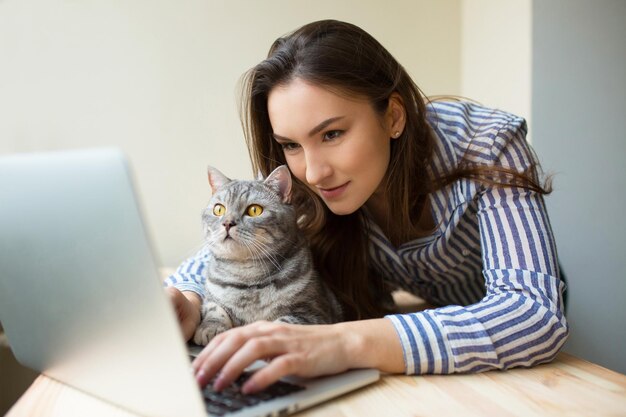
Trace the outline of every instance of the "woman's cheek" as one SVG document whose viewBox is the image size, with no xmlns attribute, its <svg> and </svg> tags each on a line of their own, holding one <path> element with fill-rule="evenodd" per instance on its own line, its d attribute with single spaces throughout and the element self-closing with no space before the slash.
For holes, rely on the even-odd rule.
<svg viewBox="0 0 626 417">
<path fill-rule="evenodd" d="M 303 163 L 302 158 L 300 158 L 296 155 L 287 155 L 286 153 L 285 158 L 288 166 L 292 174 L 299 180 L 305 184 L 307 184 L 305 176 L 305 167 Z"/>
</svg>

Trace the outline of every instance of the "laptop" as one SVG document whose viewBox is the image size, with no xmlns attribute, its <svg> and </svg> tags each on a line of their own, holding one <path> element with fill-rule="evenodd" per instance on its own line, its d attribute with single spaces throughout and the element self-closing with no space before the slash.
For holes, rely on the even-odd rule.
<svg viewBox="0 0 626 417">
<path fill-rule="evenodd" d="M 0 318 L 13 352 L 20 363 L 87 393 L 140 415 L 160 417 L 221 415 L 244 416 L 286 415 L 379 380 L 379 371 L 371 369 L 352 370 L 338 375 L 307 380 L 293 377 L 285 378 L 270 388 L 263 397 L 243 396 L 235 388 L 228 390 L 235 397 L 224 398 L 209 389 L 201 390 L 192 375 L 190 358 L 198 349 L 189 349 L 182 337 L 173 308 L 166 296 L 133 186 L 128 163 L 123 153 L 116 149 L 93 149 L 0 156 Z M 263 366 L 263 362 L 256 362 L 253 367 Z"/>
</svg>

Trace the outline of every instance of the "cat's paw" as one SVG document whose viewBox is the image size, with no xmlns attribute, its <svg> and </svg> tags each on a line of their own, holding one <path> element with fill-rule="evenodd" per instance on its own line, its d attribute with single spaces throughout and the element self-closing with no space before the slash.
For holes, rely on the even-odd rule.
<svg viewBox="0 0 626 417">
<path fill-rule="evenodd" d="M 214 326 L 208 326 L 200 324 L 196 330 L 193 340 L 195 344 L 203 346 L 207 345 L 212 339 L 214 337 L 224 329 L 219 329 Z"/>
<path fill-rule="evenodd" d="M 202 320 L 198 326 L 194 335 L 194 343 L 201 345 L 207 345 L 213 337 L 233 327 L 233 323 L 228 314 L 222 307 L 212 302 L 208 302 L 202 305 L 201 315 Z"/>
</svg>

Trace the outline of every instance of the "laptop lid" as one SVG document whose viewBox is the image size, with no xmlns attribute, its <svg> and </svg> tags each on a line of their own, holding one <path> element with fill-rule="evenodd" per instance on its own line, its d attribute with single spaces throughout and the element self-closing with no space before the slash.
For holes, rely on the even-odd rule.
<svg viewBox="0 0 626 417">
<path fill-rule="evenodd" d="M 0 318 L 16 358 L 23 364 L 79 389 L 144 415 L 157 416 L 206 416 L 200 393 L 190 371 L 186 349 L 172 308 L 166 298 L 132 186 L 125 158 L 120 151 L 102 149 L 2 156 L 0 160 Z"/>
</svg>

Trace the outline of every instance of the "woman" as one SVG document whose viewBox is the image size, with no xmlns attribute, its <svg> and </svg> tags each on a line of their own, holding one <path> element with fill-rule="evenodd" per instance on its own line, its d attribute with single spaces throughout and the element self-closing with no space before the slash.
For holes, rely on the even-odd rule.
<svg viewBox="0 0 626 417">
<path fill-rule="evenodd" d="M 218 375 L 214 388 L 223 389 L 256 359 L 271 358 L 271 364 L 248 379 L 243 392 L 257 392 L 286 374 L 309 376 L 337 373 L 350 368 L 373 367 L 385 372 L 410 374 L 470 372 L 534 365 L 552 360 L 569 334 L 562 304 L 563 283 L 559 279 L 556 250 L 543 199 L 548 190 L 541 185 L 535 158 L 525 139 L 526 127 L 523 118 L 470 103 L 451 100 L 427 103 L 407 73 L 377 41 L 358 27 L 335 20 L 310 23 L 273 43 L 268 58 L 252 69 L 244 79 L 243 121 L 254 170 L 266 175 L 279 165 L 287 163 L 295 179 L 294 203 L 302 218 L 301 228 L 311 242 L 317 269 L 342 300 L 351 321 L 326 326 L 303 326 L 261 322 L 224 332 L 212 341 L 193 364 L 200 385 Z M 168 280 L 169 290 L 187 338 L 199 322 L 202 260 L 191 258 Z M 415 293 L 439 308 L 403 315 L 385 314 L 389 290 L 399 288 Z"/>
</svg>

